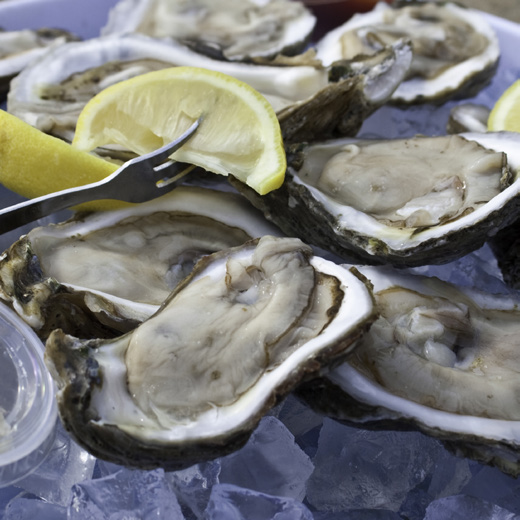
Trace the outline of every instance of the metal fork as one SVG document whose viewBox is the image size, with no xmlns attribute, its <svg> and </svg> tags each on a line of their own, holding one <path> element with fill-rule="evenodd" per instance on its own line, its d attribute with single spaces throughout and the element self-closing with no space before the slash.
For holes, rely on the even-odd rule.
<svg viewBox="0 0 520 520">
<path fill-rule="evenodd" d="M 182 177 L 195 167 L 190 164 L 168 160 L 169 156 L 189 140 L 195 133 L 201 122 L 202 118 L 198 118 L 188 130 L 175 140 L 148 154 L 136 157 L 126 162 L 112 174 L 100 181 L 86 185 L 63 190 L 26 201 L 0 210 L 0 234 L 7 232 L 63 209 L 92 200 L 103 199 L 114 199 L 129 202 L 144 202 L 158 197 L 172 190 L 179 182 Z"/>
</svg>

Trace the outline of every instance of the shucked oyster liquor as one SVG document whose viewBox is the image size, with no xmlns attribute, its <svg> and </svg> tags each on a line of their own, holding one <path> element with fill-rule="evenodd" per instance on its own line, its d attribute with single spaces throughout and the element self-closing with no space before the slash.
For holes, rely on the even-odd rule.
<svg viewBox="0 0 520 520">
<path fill-rule="evenodd" d="M 0 297 L 11 305 L 26 322 L 44 339 L 55 327 L 82 337 L 108 337 L 128 331 L 155 312 L 171 291 L 189 272 L 200 256 L 243 243 L 265 234 L 281 234 L 242 198 L 235 194 L 197 187 L 180 186 L 160 199 L 114 211 L 94 213 L 86 216 L 78 215 L 69 222 L 33 229 L 0 256 Z"/>
<path fill-rule="evenodd" d="M 313 255 L 312 250 L 297 239 L 265 236 L 240 246 L 202 258 L 188 277 L 176 288 L 157 313 L 133 331 L 112 340 L 80 340 L 55 330 L 46 342 L 46 361 L 59 387 L 58 404 L 62 422 L 80 444 L 96 456 L 116 463 L 145 468 L 160 467 L 174 469 L 230 452 L 244 443 L 264 413 L 299 382 L 322 372 L 326 364 L 342 359 L 367 329 L 375 317 L 371 293 L 364 279 L 336 264 Z"/>
<path fill-rule="evenodd" d="M 519 203 L 520 184 L 518 180 L 520 137 L 515 133 L 472 133 L 459 135 L 386 140 L 339 139 L 318 143 L 295 145 L 289 149 L 286 179 L 281 188 L 261 198 L 240 183 L 232 183 L 288 235 L 300 237 L 310 243 L 331 251 L 350 261 L 405 266 L 446 263 L 480 247 L 491 235 L 514 219 Z"/>
<path fill-rule="evenodd" d="M 507 474 L 520 475 L 520 352 L 519 345 L 520 301 L 505 295 L 494 295 L 452 285 L 439 279 L 399 273 L 380 267 L 359 267 L 360 271 L 373 283 L 376 302 L 380 315 L 348 360 L 328 374 L 324 380 L 310 382 L 301 388 L 300 395 L 321 411 L 341 420 L 368 428 L 418 429 L 441 440 L 455 452 L 498 467 Z"/>
<path fill-rule="evenodd" d="M 216 2 L 212 0 L 120 0 L 110 12 L 106 26 L 101 31 L 102 35 L 131 33 L 135 32 L 156 38 L 170 37 L 188 44 L 201 52 L 229 60 L 244 60 L 257 57 L 270 57 L 280 53 L 285 54 L 295 54 L 303 50 L 310 37 L 317 19 L 305 6 L 302 2 L 291 0 L 220 0 Z"/>
<path fill-rule="evenodd" d="M 355 15 L 344 24 L 329 33 L 317 44 L 318 56 L 325 64 L 341 59 L 349 59 L 358 54 L 372 54 L 397 39 L 410 38 L 413 49 L 413 59 L 407 77 L 392 95 L 392 101 L 399 104 L 410 104 L 422 102 L 444 102 L 451 98 L 468 97 L 474 95 L 488 83 L 494 75 L 500 55 L 498 39 L 493 29 L 479 12 L 450 2 L 396 1 L 390 6 L 382 1 L 370 12 Z"/>
<path fill-rule="evenodd" d="M 17 77 L 11 84 L 7 102 L 8 111 L 40 130 L 68 140 L 72 140 L 78 115 L 86 103 L 97 93 L 111 84 L 153 70 L 175 66 L 194 66 L 221 72 L 248 83 L 266 97 L 277 113 L 285 142 L 296 141 L 343 135 L 355 135 L 365 119 L 386 101 L 401 81 L 411 61 L 410 44 L 401 41 L 369 58 L 342 62 L 331 67 L 323 67 L 320 62 L 305 55 L 294 62 L 280 65 L 272 63 L 260 65 L 217 60 L 196 52 L 174 41 L 159 40 L 137 34 L 107 36 L 61 46 L 52 50 Z"/>
</svg>

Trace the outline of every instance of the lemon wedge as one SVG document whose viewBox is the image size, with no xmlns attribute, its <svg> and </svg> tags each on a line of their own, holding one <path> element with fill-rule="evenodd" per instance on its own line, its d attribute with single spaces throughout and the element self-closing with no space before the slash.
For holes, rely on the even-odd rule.
<svg viewBox="0 0 520 520">
<path fill-rule="evenodd" d="M 86 152 L 108 144 L 118 144 L 141 155 L 160 147 L 182 134 L 196 120 L 202 116 L 202 122 L 194 137 L 173 155 L 173 159 L 194 164 L 212 172 L 225 175 L 232 174 L 262 195 L 281 186 L 285 176 L 286 160 L 279 122 L 271 105 L 262 95 L 246 83 L 222 73 L 194 67 L 173 67 L 144 74 L 115 84 L 103 90 L 88 102 L 78 117 L 73 146 Z"/>
<path fill-rule="evenodd" d="M 488 131 L 511 131 L 520 132 L 520 80 L 518 80 L 506 89 L 497 101 L 490 113 L 488 120 Z"/>
<path fill-rule="evenodd" d="M 67 143 L 44 133 L 5 111 L 0 110 L 0 182 L 7 188 L 27 198 L 33 198 L 57 191 L 98 181 L 109 175 L 117 169 L 117 165 L 88 153 L 78 150 Z M 80 206 L 84 210 L 108 209 L 123 204 L 117 201 L 94 201 Z"/>
</svg>

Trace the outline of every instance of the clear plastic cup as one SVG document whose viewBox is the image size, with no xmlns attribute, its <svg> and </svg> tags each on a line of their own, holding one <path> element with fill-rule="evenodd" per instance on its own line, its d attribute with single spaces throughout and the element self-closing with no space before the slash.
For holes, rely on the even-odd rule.
<svg viewBox="0 0 520 520">
<path fill-rule="evenodd" d="M 53 444 L 56 430 L 57 412 L 54 396 L 54 384 L 43 360 L 44 346 L 33 330 L 8 307 L 0 302 L 0 487 L 8 486 L 34 471 L 44 460 Z"/>
</svg>

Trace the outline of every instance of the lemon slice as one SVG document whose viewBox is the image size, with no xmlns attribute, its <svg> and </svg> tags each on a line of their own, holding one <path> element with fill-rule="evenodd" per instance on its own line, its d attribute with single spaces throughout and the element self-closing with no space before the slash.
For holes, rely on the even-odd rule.
<svg viewBox="0 0 520 520">
<path fill-rule="evenodd" d="M 511 131 L 520 132 L 520 80 L 518 80 L 504 91 L 492 109 L 488 119 L 488 131 Z"/>
<path fill-rule="evenodd" d="M 70 144 L 42 132 L 7 112 L 0 110 L 0 182 L 9 189 L 27 198 L 33 198 L 64 189 L 99 181 L 109 175 L 117 169 L 117 165 L 72 147 Z M 106 209 L 122 205 L 119 201 L 95 201 L 80 206 L 83 210 Z"/>
<path fill-rule="evenodd" d="M 86 152 L 107 144 L 119 144 L 138 154 L 145 154 L 169 142 L 186 131 L 191 124 L 201 116 L 203 120 L 195 135 L 171 157 L 177 160 L 194 164 L 212 172 L 225 175 L 231 173 L 262 195 L 281 186 L 285 176 L 286 160 L 279 122 L 272 107 L 264 97 L 249 85 L 222 73 L 194 67 L 174 67 L 147 73 L 113 85 L 103 90 L 88 102 L 78 118 L 73 145 Z"/>
</svg>

